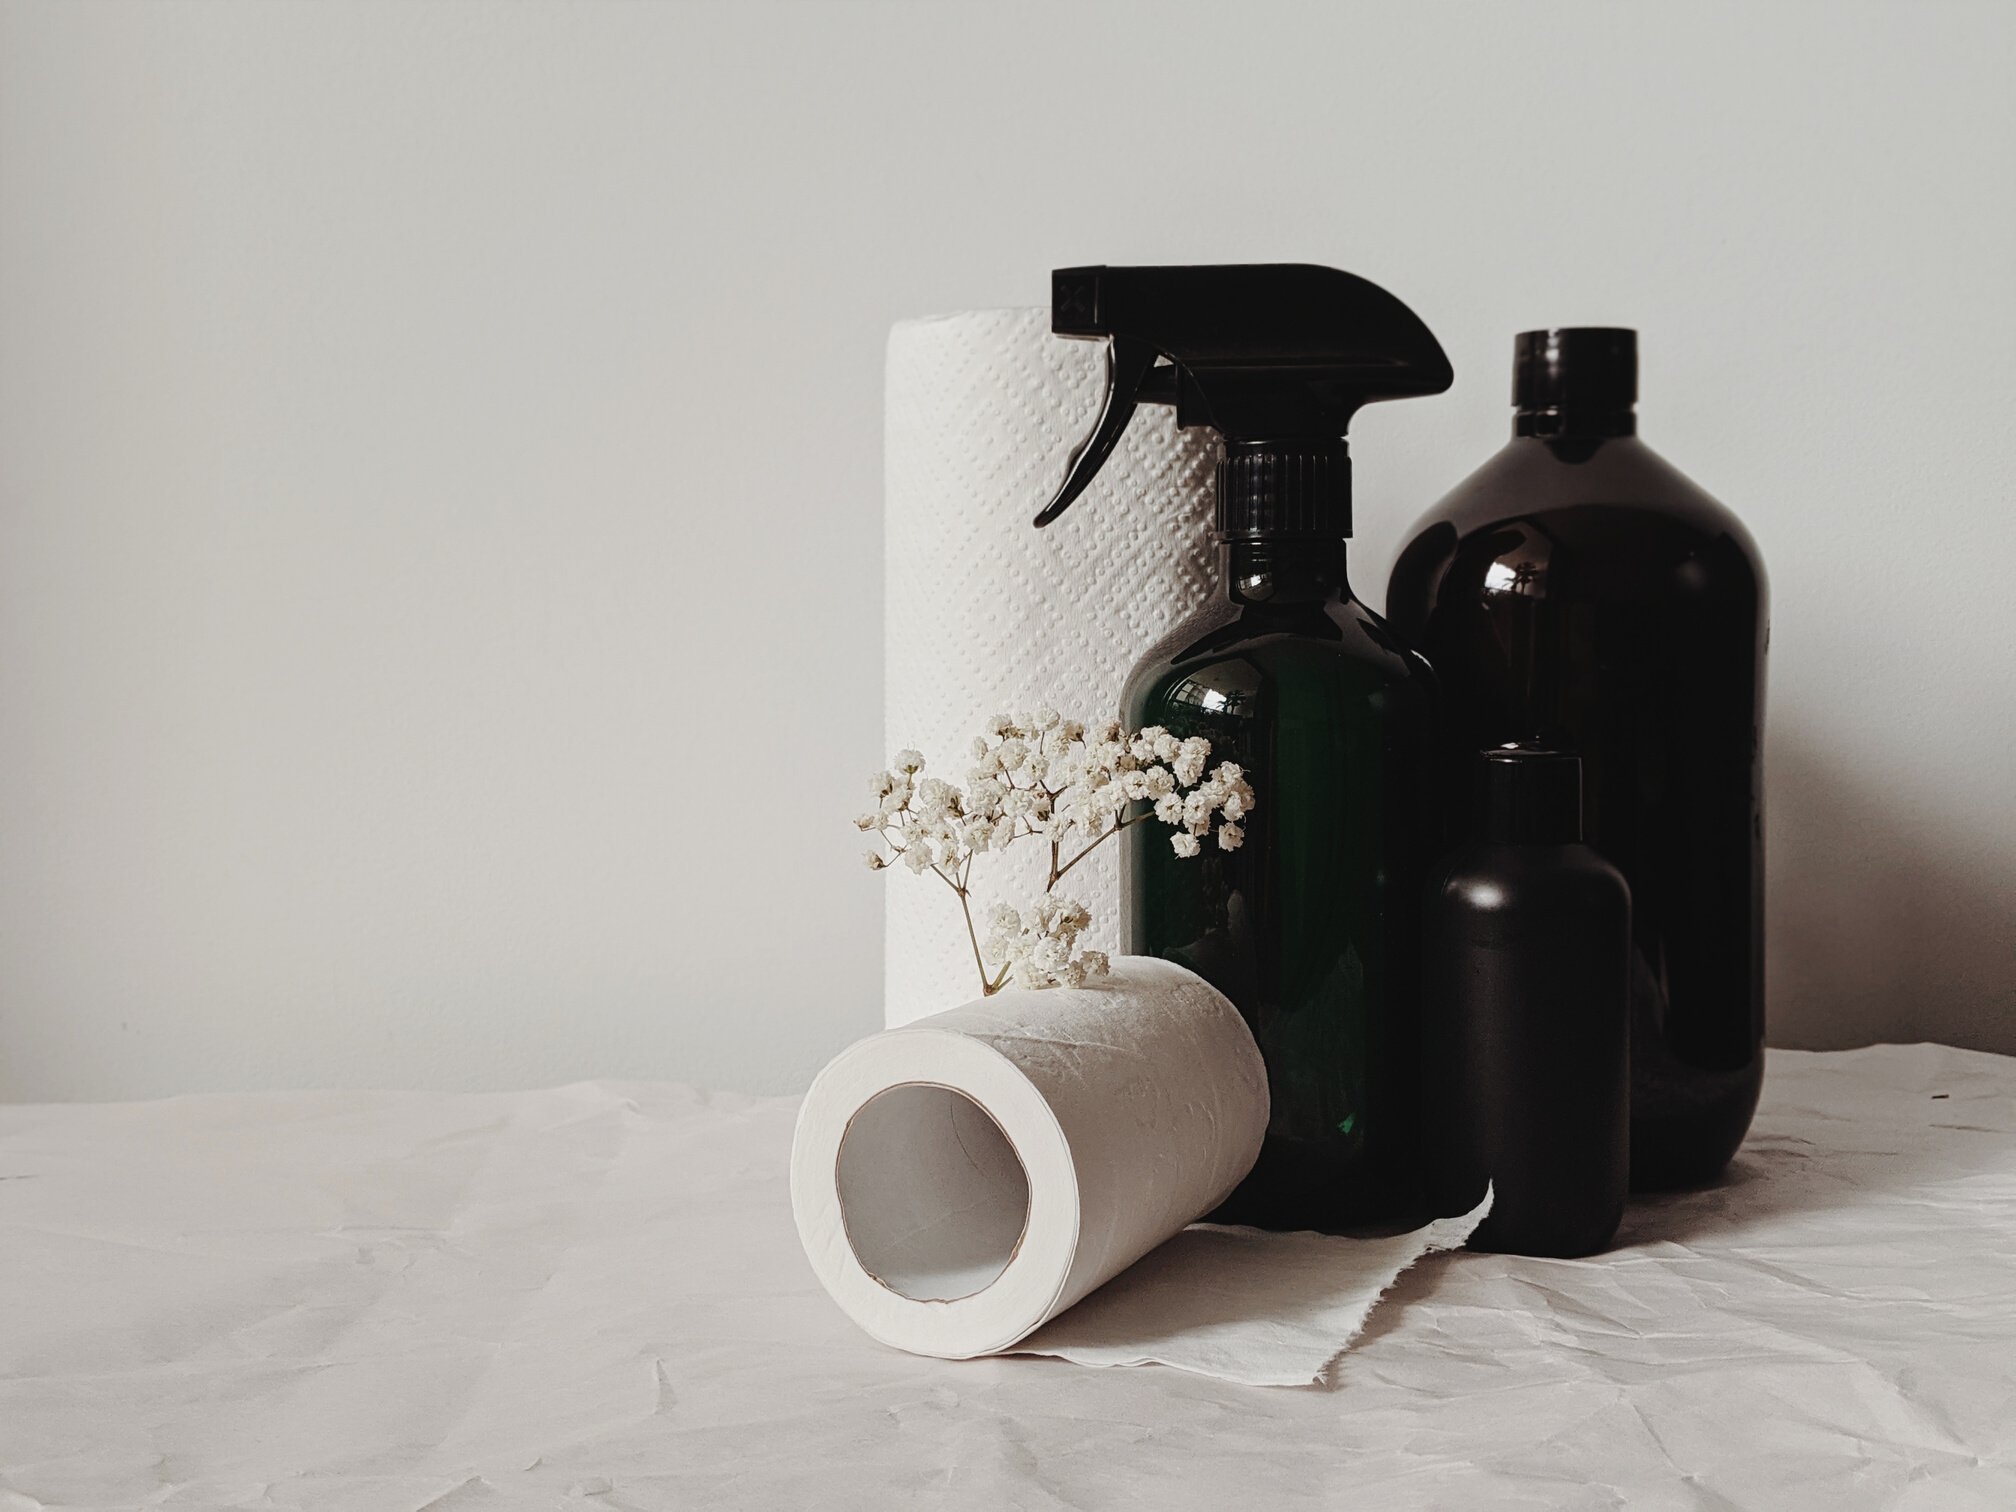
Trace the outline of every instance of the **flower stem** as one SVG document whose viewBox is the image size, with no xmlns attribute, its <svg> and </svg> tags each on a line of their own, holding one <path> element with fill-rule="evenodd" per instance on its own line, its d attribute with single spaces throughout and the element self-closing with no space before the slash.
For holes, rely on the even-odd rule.
<svg viewBox="0 0 2016 1512">
<path fill-rule="evenodd" d="M 975 964 L 984 997 L 993 996 L 1000 988 L 1001 983 L 989 980 L 979 945 L 969 902 L 969 891 L 962 881 L 956 882 L 939 867 L 935 866 L 931 869 L 951 886 L 958 898 L 967 930 Z M 970 874 L 970 858 L 967 868 Z"/>
<path fill-rule="evenodd" d="M 1136 815 L 1119 820 L 1113 829 L 1094 840 L 1060 868 L 1058 864 L 1059 852 L 1058 846 L 1053 841 L 1051 875 L 1046 891 L 1050 891 L 1063 876 L 1106 841 L 1137 821 L 1140 816 Z"/>
</svg>

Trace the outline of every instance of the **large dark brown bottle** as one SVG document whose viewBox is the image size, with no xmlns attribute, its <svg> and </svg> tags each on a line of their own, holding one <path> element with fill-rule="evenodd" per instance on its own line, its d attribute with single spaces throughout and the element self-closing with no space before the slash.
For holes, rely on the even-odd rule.
<svg viewBox="0 0 2016 1512">
<path fill-rule="evenodd" d="M 1586 328 L 1523 333 L 1517 340 L 1514 439 L 1430 512 L 1394 566 L 1387 611 L 1396 631 L 1427 654 L 1447 698 L 1451 800 L 1468 795 L 1468 765 L 1478 748 L 1525 740 L 1583 755 L 1588 840 L 1625 875 L 1633 899 L 1631 1178 L 1638 1190 L 1709 1181 L 1727 1164 L 1747 1130 L 1762 1082 L 1764 1013 L 1761 740 L 1768 595 L 1758 551 L 1737 519 L 1636 438 L 1636 333 L 1626 330 Z"/>
</svg>

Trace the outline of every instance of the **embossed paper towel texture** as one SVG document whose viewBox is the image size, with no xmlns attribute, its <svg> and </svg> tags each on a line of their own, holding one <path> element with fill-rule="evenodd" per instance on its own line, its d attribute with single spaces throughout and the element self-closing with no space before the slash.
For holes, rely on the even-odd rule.
<svg viewBox="0 0 2016 1512">
<path fill-rule="evenodd" d="M 1207 430 L 1178 431 L 1169 407 L 1143 406 L 1097 480 L 1057 523 L 1039 532 L 1030 524 L 1096 422 L 1106 382 L 1104 344 L 1053 337 L 1047 309 L 967 313 L 900 323 L 891 331 L 887 365 L 885 457 L 885 734 L 888 751 L 915 746 L 937 774 L 963 782 L 971 739 L 989 715 L 1047 705 L 1086 719 L 1115 714 L 1123 681 L 1141 654 L 1215 591 L 1216 559 L 1208 535 L 1216 444 Z M 899 874 L 888 879 L 885 933 L 885 1022 L 896 1026 L 971 999 L 977 986 L 972 950 L 952 895 L 934 878 Z M 1073 872 L 1065 890 L 1091 907 L 1096 923 L 1089 943 L 1116 953 L 1123 948 L 1115 852 L 1109 845 Z M 1041 889 L 1034 844 L 975 869 L 978 900 L 1025 902 Z"/>
</svg>

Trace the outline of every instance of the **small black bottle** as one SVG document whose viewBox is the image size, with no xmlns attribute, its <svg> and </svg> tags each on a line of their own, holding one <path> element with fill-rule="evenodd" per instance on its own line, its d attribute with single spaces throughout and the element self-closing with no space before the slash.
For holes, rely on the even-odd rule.
<svg viewBox="0 0 2016 1512">
<path fill-rule="evenodd" d="M 1604 1249 L 1618 1227 L 1629 1182 L 1629 1055 L 1630 893 L 1620 873 L 1582 842 L 1580 760 L 1566 753 L 1509 747 L 1482 753 L 1477 809 L 1481 837 L 1457 851 L 1437 872 L 1425 913 L 1424 1105 L 1431 1192 L 1441 1212 L 1467 1212 L 1493 1183 L 1494 1209 L 1472 1238 L 1472 1248 L 1533 1255 L 1581 1256 Z"/>
</svg>

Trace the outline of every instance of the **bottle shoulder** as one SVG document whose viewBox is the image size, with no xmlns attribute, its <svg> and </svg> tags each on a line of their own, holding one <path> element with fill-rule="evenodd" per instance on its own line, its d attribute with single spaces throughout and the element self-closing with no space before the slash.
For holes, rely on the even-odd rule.
<svg viewBox="0 0 2016 1512">
<path fill-rule="evenodd" d="M 1152 687 L 1181 684 L 1191 692 L 1241 688 L 1284 676 L 1311 676 L 1370 689 L 1420 686 L 1425 696 L 1433 677 L 1425 660 L 1404 643 L 1376 613 L 1354 599 L 1284 605 L 1254 605 L 1222 599 L 1207 605 L 1148 650 L 1129 677 L 1128 698 L 1130 706 Z"/>
<path fill-rule="evenodd" d="M 1629 887 L 1621 873 L 1589 845 L 1581 843 L 1551 845 L 1474 842 L 1450 854 L 1436 869 L 1430 895 L 1436 907 L 1509 916 L 1531 908 L 1557 909 L 1564 901 L 1629 909 Z"/>
<path fill-rule="evenodd" d="M 1726 540 L 1754 565 L 1759 557 L 1753 538 L 1736 514 L 1635 436 L 1581 440 L 1516 437 L 1426 512 L 1416 532 L 1446 521 L 1464 536 L 1508 520 L 1541 517 L 1595 549 L 1626 532 L 1650 531 L 1671 539 Z"/>
<path fill-rule="evenodd" d="M 1387 602 L 1398 624 L 1418 634 L 1418 620 L 1453 586 L 1484 597 L 1508 593 L 1523 598 L 1724 599 L 1764 606 L 1768 583 L 1755 542 L 1736 515 L 1633 436 L 1584 441 L 1517 437 L 1426 513 L 1396 561 Z"/>
</svg>

